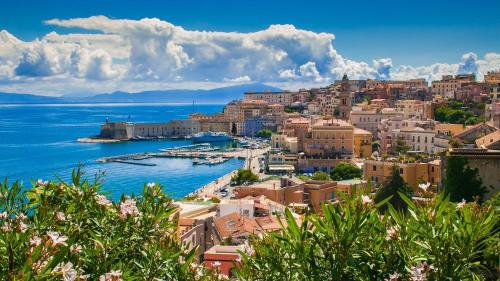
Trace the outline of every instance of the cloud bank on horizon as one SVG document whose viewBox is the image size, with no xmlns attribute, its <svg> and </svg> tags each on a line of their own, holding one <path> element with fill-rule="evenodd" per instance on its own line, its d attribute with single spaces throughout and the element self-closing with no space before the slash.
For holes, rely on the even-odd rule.
<svg viewBox="0 0 500 281">
<path fill-rule="evenodd" d="M 319 33 L 298 29 L 291 25 L 272 25 L 267 29 L 250 33 L 201 31 L 189 30 L 155 18 L 146 18 L 141 20 L 111 19 L 104 16 L 95 16 L 87 18 L 46 20 L 45 24 L 61 27 L 82 29 L 89 32 L 66 34 L 49 33 L 40 39 L 28 42 L 22 41 L 5 30 L 0 31 L 0 91 L 23 92 L 52 95 L 87 93 L 118 90 L 135 91 L 169 88 L 205 88 L 251 82 L 261 82 L 286 88 L 294 88 L 310 85 L 325 85 L 347 74 L 350 79 L 397 79 L 424 78 L 429 81 L 441 78 L 443 74 L 475 73 L 480 77 L 488 71 L 500 68 L 500 53 L 487 53 L 481 59 L 474 53 L 466 53 L 455 63 L 435 63 L 431 65 L 419 66 L 400 65 L 394 67 L 391 58 L 378 58 L 369 63 L 346 58 L 337 52 L 333 44 L 335 37 L 332 33 Z"/>
</svg>

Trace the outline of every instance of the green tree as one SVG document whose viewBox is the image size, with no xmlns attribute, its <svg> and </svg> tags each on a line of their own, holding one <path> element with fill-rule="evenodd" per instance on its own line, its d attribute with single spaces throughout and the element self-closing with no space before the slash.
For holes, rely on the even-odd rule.
<svg viewBox="0 0 500 281">
<path fill-rule="evenodd" d="M 395 152 L 399 153 L 403 153 L 404 154 L 408 152 L 409 151 L 409 147 L 404 139 L 403 139 L 399 137 L 396 142 L 396 145 Z"/>
<path fill-rule="evenodd" d="M 333 180 L 337 181 L 350 179 L 359 178 L 362 176 L 363 171 L 355 165 L 345 162 L 341 162 L 332 170 L 330 175 Z"/>
<path fill-rule="evenodd" d="M 477 169 L 472 169 L 467 165 L 468 163 L 467 159 L 461 156 L 452 155 L 447 157 L 446 164 L 445 193 L 449 196 L 451 201 L 458 202 L 462 200 L 471 201 L 475 200 L 477 196 L 481 200 L 484 195 L 487 191 L 486 187 L 483 184 Z"/>
<path fill-rule="evenodd" d="M 231 179 L 231 185 L 248 185 L 255 182 L 259 180 L 258 176 L 251 171 L 252 170 L 244 169 L 238 169 L 236 175 L 234 175 Z"/>
<path fill-rule="evenodd" d="M 398 166 L 394 165 L 392 168 L 392 172 L 391 175 L 377 192 L 375 200 L 376 202 L 380 202 L 384 200 L 389 197 L 391 197 L 389 201 L 394 208 L 399 210 L 407 208 L 407 204 L 400 195 L 400 193 L 410 198 L 412 197 L 412 189 L 404 181 L 400 174 L 400 170 Z"/>
<path fill-rule="evenodd" d="M 330 176 L 327 173 L 323 172 L 317 172 L 313 173 L 313 174 L 311 178 L 312 180 L 316 180 L 325 181 L 330 180 Z"/>
<path fill-rule="evenodd" d="M 271 130 L 267 129 L 263 129 L 259 131 L 258 131 L 256 135 L 258 137 L 270 139 L 272 135 L 273 132 Z"/>
</svg>

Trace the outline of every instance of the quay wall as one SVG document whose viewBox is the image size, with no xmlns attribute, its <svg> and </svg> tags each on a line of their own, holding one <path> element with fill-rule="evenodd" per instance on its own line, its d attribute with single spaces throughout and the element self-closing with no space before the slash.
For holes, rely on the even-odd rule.
<svg viewBox="0 0 500 281">
<path fill-rule="evenodd" d="M 232 171 L 218 178 L 213 181 L 189 194 L 189 196 L 195 196 L 201 198 L 209 198 L 215 196 L 216 192 L 221 189 L 230 185 L 231 179 L 237 172 L 237 170 Z M 253 173 L 258 174 L 260 169 L 259 160 L 259 156 L 269 151 L 269 147 L 265 148 L 259 149 L 248 149 L 240 152 L 240 157 L 245 157 L 244 165 L 241 167 L 245 169 L 251 168 L 250 169 Z"/>
</svg>

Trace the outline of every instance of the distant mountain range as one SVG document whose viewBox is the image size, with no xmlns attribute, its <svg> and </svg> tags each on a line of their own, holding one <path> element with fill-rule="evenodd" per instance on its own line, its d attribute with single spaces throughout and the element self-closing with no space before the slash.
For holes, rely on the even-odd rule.
<svg viewBox="0 0 500 281">
<path fill-rule="evenodd" d="M 258 83 L 254 83 L 204 90 L 190 90 L 186 89 L 145 91 L 136 93 L 120 92 L 119 91 L 111 93 L 100 94 L 92 96 L 79 98 L 71 97 L 51 97 L 27 94 L 0 93 L 0 104 L 29 104 L 52 103 L 153 103 L 157 102 L 166 103 L 189 103 L 193 102 L 200 103 L 226 103 L 232 100 L 238 99 L 242 99 L 245 92 L 254 91 L 258 92 L 263 91 L 281 91 L 281 89 L 267 85 Z"/>
</svg>

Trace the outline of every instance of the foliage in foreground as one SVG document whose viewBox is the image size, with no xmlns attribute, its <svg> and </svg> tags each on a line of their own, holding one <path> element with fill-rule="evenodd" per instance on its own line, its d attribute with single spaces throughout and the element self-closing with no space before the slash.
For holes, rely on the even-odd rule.
<svg viewBox="0 0 500 281">
<path fill-rule="evenodd" d="M 166 197 L 161 187 L 153 183 L 145 185 L 142 196 L 122 197 L 119 203 L 112 202 L 103 195 L 98 193 L 100 188 L 98 181 L 91 183 L 80 178 L 81 174 L 77 171 L 73 175 L 72 183 L 39 181 L 28 192 L 16 182 L 9 186 L 6 180 L 0 184 L 0 276 L 8 280 L 176 280 L 215 280 L 207 275 L 203 277 L 197 276 L 197 271 L 204 269 L 193 266 L 194 252 L 187 252 L 177 243 L 174 213 L 176 209 L 170 198 Z"/>
<path fill-rule="evenodd" d="M 384 215 L 380 215 L 379 208 L 387 202 L 373 203 L 369 196 L 357 196 L 341 204 L 323 206 L 324 218 L 314 215 L 307 216 L 302 224 L 298 224 L 289 212 L 286 213 L 286 226 L 283 232 L 266 234 L 261 238 L 255 237 L 252 241 L 253 255 L 244 254 L 241 267 L 237 271 L 237 275 L 240 280 L 267 280 L 271 281 L 286 280 L 483 280 L 487 278 L 494 280 L 498 277 L 493 269 L 499 265 L 493 255 L 492 260 L 486 260 L 485 252 L 498 245 L 492 245 L 492 241 L 499 241 L 498 222 L 500 217 L 489 207 L 483 207 L 475 203 L 452 203 L 441 195 L 435 198 L 433 202 L 427 206 L 417 206 L 401 193 L 408 206 L 408 212 L 401 212 L 389 205 Z"/>
<path fill-rule="evenodd" d="M 244 253 L 240 267 L 235 273 L 240 280 L 412 280 L 478 280 L 499 278 L 494 269 L 498 268 L 499 234 L 500 221 L 492 206 L 498 207 L 498 196 L 482 206 L 476 203 L 452 203 L 441 194 L 426 206 L 417 206 L 400 193 L 408 208 L 406 212 L 398 211 L 390 205 L 382 216 L 379 208 L 387 204 L 387 200 L 376 204 L 367 196 L 356 195 L 340 204 L 323 206 L 323 217 L 308 214 L 299 225 L 287 210 L 283 232 L 270 233 L 251 239 L 252 251 Z M 17 182 L 9 186 L 6 181 L 0 184 L 0 276 L 7 280 L 101 280 L 105 281 L 132 280 L 220 280 L 224 278 L 193 263 L 194 251 L 186 252 L 175 239 L 175 207 L 158 184 L 145 184 L 142 196 L 123 197 L 117 204 L 99 193 L 99 184 L 80 179 L 80 172 L 75 172 L 71 183 L 38 181 L 31 190 L 24 190 Z"/>
</svg>

